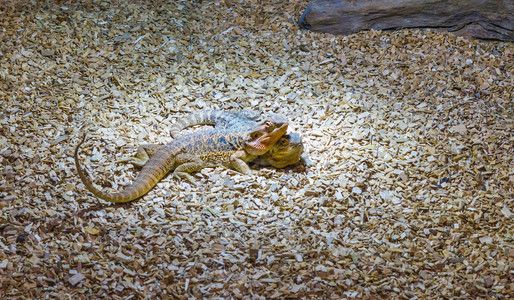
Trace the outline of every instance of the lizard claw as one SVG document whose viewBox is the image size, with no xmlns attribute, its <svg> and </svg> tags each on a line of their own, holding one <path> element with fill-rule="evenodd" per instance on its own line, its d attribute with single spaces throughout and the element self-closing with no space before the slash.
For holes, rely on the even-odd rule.
<svg viewBox="0 0 514 300">
<path fill-rule="evenodd" d="M 188 173 L 184 172 L 173 172 L 173 177 L 178 179 L 183 178 L 183 179 L 187 179 L 191 184 L 196 185 L 196 181 L 193 176 Z"/>
<path fill-rule="evenodd" d="M 125 157 L 115 161 L 118 163 L 128 163 L 132 164 L 136 166 L 142 167 L 146 164 L 147 160 L 143 160 L 136 157 Z"/>
</svg>

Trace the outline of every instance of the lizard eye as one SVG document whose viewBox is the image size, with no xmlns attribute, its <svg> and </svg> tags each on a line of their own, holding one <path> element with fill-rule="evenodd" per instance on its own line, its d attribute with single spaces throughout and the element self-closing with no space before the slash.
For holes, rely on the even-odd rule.
<svg viewBox="0 0 514 300">
<path fill-rule="evenodd" d="M 283 137 L 276 143 L 280 146 L 287 146 L 289 144 L 289 140 L 286 138 Z"/>
<path fill-rule="evenodd" d="M 255 139 L 259 138 L 262 134 L 262 133 L 258 131 L 255 131 L 250 134 L 251 139 Z"/>
<path fill-rule="evenodd" d="M 268 127 L 272 126 L 273 124 L 274 123 L 268 120 L 267 119 L 264 123 L 265 126 Z"/>
</svg>

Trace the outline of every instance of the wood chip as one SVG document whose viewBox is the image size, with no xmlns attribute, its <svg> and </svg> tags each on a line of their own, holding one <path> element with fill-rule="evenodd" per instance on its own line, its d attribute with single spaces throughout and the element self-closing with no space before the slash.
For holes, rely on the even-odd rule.
<svg viewBox="0 0 514 300">
<path fill-rule="evenodd" d="M 513 85 L 513 43 L 482 42 L 431 31 L 364 32 L 343 37 L 297 30 L 296 20 L 309 1 L 219 1 L 88 2 L 78 1 L 4 1 L 0 6 L 0 293 L 5 298 L 76 298 L 86 294 L 104 298 L 326 299 L 395 298 L 409 299 L 456 298 L 470 299 L 509 298 L 512 292 L 514 186 Z M 252 177 L 221 168 L 209 168 L 195 174 L 196 185 L 168 176 L 142 198 L 129 204 L 110 205 L 89 194 L 75 172 L 73 150 L 83 132 L 89 132 L 80 159 L 97 186 L 119 190 L 131 183 L 141 169 L 115 161 L 134 154 L 140 144 L 170 142 L 169 126 L 184 115 L 206 109 L 251 109 L 284 115 L 291 121 L 290 129 L 301 135 L 312 164 L 284 169 L 260 168 Z"/>
<path fill-rule="evenodd" d="M 69 279 L 69 283 L 73 286 L 74 286 L 85 279 L 86 278 L 83 274 L 77 273 L 79 274 L 76 274 Z"/>
</svg>

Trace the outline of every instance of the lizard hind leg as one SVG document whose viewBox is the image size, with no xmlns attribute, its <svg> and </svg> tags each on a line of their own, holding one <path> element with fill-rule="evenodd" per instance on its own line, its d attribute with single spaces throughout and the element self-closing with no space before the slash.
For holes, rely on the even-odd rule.
<svg viewBox="0 0 514 300">
<path fill-rule="evenodd" d="M 207 166 L 201 159 L 194 155 L 190 154 L 184 154 L 179 154 L 176 158 L 176 162 L 177 166 L 174 171 L 172 175 L 174 177 L 178 177 L 186 179 L 193 184 L 196 184 L 196 180 L 194 178 L 190 173 L 197 171 Z"/>
<path fill-rule="evenodd" d="M 121 159 L 117 161 L 118 163 L 123 162 L 131 163 L 132 164 L 136 166 L 142 167 L 147 163 L 150 158 L 156 151 L 162 147 L 162 145 L 156 144 L 144 144 L 139 146 L 137 152 L 135 156 L 121 158 Z"/>
</svg>

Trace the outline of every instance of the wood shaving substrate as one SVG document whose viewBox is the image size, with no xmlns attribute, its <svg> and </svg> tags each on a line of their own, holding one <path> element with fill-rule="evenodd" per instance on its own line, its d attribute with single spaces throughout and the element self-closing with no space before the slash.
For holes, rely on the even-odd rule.
<svg viewBox="0 0 514 300">
<path fill-rule="evenodd" d="M 2 1 L 0 14 L 0 298 L 71 299 L 89 298 L 248 299 L 300 298 L 327 299 L 388 297 L 406 299 L 448 298 L 491 299 L 510 298 L 514 289 L 513 200 L 514 196 L 513 143 L 514 47 L 512 43 L 484 42 L 431 31 L 365 32 L 348 36 L 335 36 L 298 30 L 295 21 L 309 1 L 92 1 Z M 300 133 L 314 165 L 284 169 L 263 168 L 253 177 L 220 168 L 205 169 L 195 175 L 197 185 L 167 177 L 143 198 L 126 205 L 107 204 L 88 193 L 75 172 L 72 154 L 82 132 L 90 132 L 80 158 L 97 185 L 118 190 L 131 183 L 139 169 L 115 161 L 134 152 L 139 144 L 170 142 L 169 128 L 178 118 L 203 109 L 252 109 L 283 114 L 291 120 L 291 130 Z"/>
</svg>

